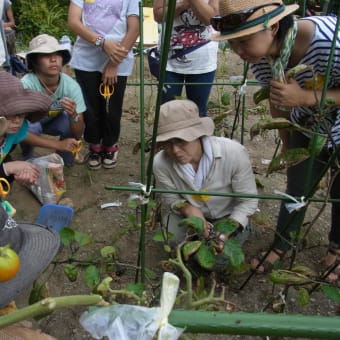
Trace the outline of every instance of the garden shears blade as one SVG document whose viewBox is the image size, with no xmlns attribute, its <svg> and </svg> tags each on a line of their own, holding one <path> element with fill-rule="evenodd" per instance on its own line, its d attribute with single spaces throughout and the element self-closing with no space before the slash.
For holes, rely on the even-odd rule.
<svg viewBox="0 0 340 340">
<path fill-rule="evenodd" d="M 101 82 L 99 90 L 100 92 L 100 93 L 106 101 L 106 113 L 109 113 L 109 101 L 111 96 L 113 95 L 114 91 L 114 86 L 112 85 L 110 85 L 102 83 Z"/>
<path fill-rule="evenodd" d="M 9 194 L 10 190 L 10 185 L 6 178 L 1 177 L 0 180 L 0 196 L 1 198 L 5 197 Z"/>
</svg>

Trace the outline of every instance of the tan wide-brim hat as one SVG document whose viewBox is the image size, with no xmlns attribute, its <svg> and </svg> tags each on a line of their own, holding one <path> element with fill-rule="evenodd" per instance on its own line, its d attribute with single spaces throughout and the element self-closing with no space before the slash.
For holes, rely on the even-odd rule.
<svg viewBox="0 0 340 340">
<path fill-rule="evenodd" d="M 198 139 L 199 137 L 212 135 L 214 131 L 214 123 L 212 119 L 208 117 L 200 117 L 198 106 L 192 101 L 184 99 L 185 100 L 172 100 L 161 105 L 158 128 L 157 133 L 156 142 L 163 142 L 171 139 L 176 138 L 189 142 Z"/>
<path fill-rule="evenodd" d="M 273 4 L 258 9 L 242 24 L 229 31 L 217 33 L 211 36 L 211 40 L 219 41 L 230 40 L 259 32 L 267 28 L 281 20 L 283 18 L 293 13 L 299 8 L 299 4 L 285 5 L 282 0 L 273 1 L 265 0 L 220 0 L 219 5 L 219 16 L 222 17 L 257 7 L 262 5 Z"/>
<path fill-rule="evenodd" d="M 0 117 L 9 117 L 21 114 L 26 114 L 27 119 L 33 122 L 40 120 L 47 115 L 50 106 L 53 102 L 50 97 L 43 93 L 28 89 L 24 89 L 20 79 L 5 71 L 0 71 Z"/>
<path fill-rule="evenodd" d="M 33 69 L 32 56 L 36 54 L 49 54 L 59 52 L 62 54 L 63 62 L 62 61 L 63 66 L 67 64 L 71 60 L 71 55 L 69 50 L 59 43 L 57 39 L 47 34 L 42 34 L 35 37 L 30 41 L 29 46 L 29 50 L 26 54 L 26 58 L 27 64 L 28 69 Z"/>
</svg>

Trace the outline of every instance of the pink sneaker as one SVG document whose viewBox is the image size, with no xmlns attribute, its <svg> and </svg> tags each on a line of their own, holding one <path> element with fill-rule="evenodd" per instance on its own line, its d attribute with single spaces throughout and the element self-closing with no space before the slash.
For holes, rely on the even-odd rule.
<svg viewBox="0 0 340 340">
<path fill-rule="evenodd" d="M 109 169 L 113 168 L 115 167 L 117 163 L 117 159 L 119 150 L 119 145 L 117 144 L 112 145 L 114 146 L 108 147 L 104 147 L 103 158 L 102 164 L 104 168 Z"/>
</svg>

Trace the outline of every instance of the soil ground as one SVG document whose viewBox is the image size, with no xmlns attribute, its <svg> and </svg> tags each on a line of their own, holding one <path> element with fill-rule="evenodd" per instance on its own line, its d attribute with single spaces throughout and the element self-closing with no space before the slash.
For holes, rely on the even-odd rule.
<svg viewBox="0 0 340 340">
<path fill-rule="evenodd" d="M 121 147 L 117 168 L 111 170 L 101 169 L 97 171 L 89 171 L 85 165 L 76 165 L 72 168 L 65 168 L 64 172 L 67 185 L 67 192 L 65 196 L 73 201 L 75 213 L 71 228 L 88 234 L 95 240 L 94 244 L 81 250 L 81 256 L 88 258 L 96 255 L 101 247 L 112 244 L 112 236 L 129 227 L 129 216 L 135 214 L 135 210 L 128 207 L 129 192 L 121 190 L 106 190 L 105 185 L 124 187 L 128 186 L 128 182 L 141 182 L 141 155 L 132 151 L 140 139 L 139 87 L 132 85 L 127 88 L 125 100 L 120 143 Z M 264 114 L 263 106 L 255 108 L 251 98 L 256 87 L 247 86 L 244 143 L 249 151 L 256 177 L 263 187 L 258 189 L 260 194 L 272 194 L 274 189 L 284 191 L 285 185 L 284 171 L 266 176 L 267 161 L 272 158 L 275 148 L 276 133 L 269 133 L 264 136 L 258 136 L 251 141 L 248 133 L 250 126 Z M 227 277 L 218 283 L 226 287 L 226 299 L 234 304 L 239 311 L 260 312 L 267 306 L 266 312 L 272 312 L 277 301 L 269 303 L 271 297 L 277 294 L 282 287 L 278 286 L 273 290 L 267 275 L 255 275 L 242 290 L 238 290 L 249 274 L 248 271 L 241 275 Z M 272 239 L 280 201 L 264 199 L 260 201 L 260 211 L 253 219 L 254 230 L 244 246 L 244 250 L 247 257 L 257 254 L 262 249 L 267 249 Z M 79 318 L 85 308 L 75 307 L 58 311 L 38 322 L 37 327 L 61 340 L 75 339 L 76 340 L 93 338 L 79 325 Z M 119 261 L 124 264 L 119 276 L 114 276 L 113 289 L 119 289 L 134 281 L 137 261 L 140 234 L 139 230 L 130 230 L 122 233 L 115 245 L 118 249 Z M 307 237 L 306 247 L 298 254 L 296 262 L 306 264 L 314 270 L 319 270 L 319 262 L 326 250 L 329 221 L 329 209 L 328 205 Z M 318 315 L 333 316 L 337 314 L 338 305 L 329 300 L 319 291 L 312 294 L 309 304 L 305 307 L 298 307 L 297 289 L 291 288 L 287 299 L 285 312 Z M 76 282 L 70 283 L 63 272 L 63 265 L 48 269 L 47 273 L 50 296 L 90 293 L 81 274 Z M 9 200 L 17 210 L 16 220 L 35 221 L 41 205 L 27 189 L 18 185 L 14 185 Z M 162 272 L 160 261 L 167 258 L 159 243 L 152 241 L 153 231 L 148 229 L 146 237 L 146 267 L 157 273 L 157 279 L 147 281 L 149 287 L 155 287 L 159 284 Z M 230 76 L 241 76 L 243 71 L 243 65 L 238 58 L 231 53 L 220 54 L 220 64 L 217 76 L 217 80 L 228 80 Z M 145 93 L 145 113 L 146 130 L 150 132 L 153 112 L 156 100 L 157 87 L 145 85 L 144 89 Z M 232 86 L 215 85 L 211 95 L 211 101 L 217 103 L 224 89 L 234 90 Z M 197 335 L 192 337 L 196 339 L 255 339 L 255 337 L 237 336 L 219 336 Z M 312 204 L 305 221 L 310 221 L 320 209 L 320 204 Z M 27 305 L 28 292 L 24 292 L 18 299 L 17 303 L 19 307 Z M 116 201 L 122 202 L 122 206 L 101 209 L 101 204 Z M 233 109 L 227 116 L 227 127 L 232 125 L 236 113 Z M 67 259 L 69 255 L 67 248 L 61 248 L 58 259 Z M 136 71 L 129 82 L 138 81 L 138 57 L 136 63 Z M 145 82 L 153 81 L 145 67 Z M 240 127 L 233 137 L 240 140 Z M 44 150 L 37 150 L 36 156 L 48 153 Z M 214 109 L 210 111 L 213 117 L 218 110 Z M 150 154 L 146 153 L 145 166 Z M 322 189 L 317 195 L 324 195 Z M 289 256 L 283 263 L 288 264 Z M 206 281 L 212 280 L 208 274 Z"/>
</svg>

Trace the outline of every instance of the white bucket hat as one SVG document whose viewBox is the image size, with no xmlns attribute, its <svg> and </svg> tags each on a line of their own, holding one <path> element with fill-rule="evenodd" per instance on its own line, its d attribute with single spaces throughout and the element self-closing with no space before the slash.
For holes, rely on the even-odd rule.
<svg viewBox="0 0 340 340">
<path fill-rule="evenodd" d="M 17 295 L 32 284 L 49 264 L 58 252 L 60 244 L 60 238 L 58 232 L 42 225 L 37 224 L 16 222 L 8 216 L 1 204 L 0 207 L 0 246 L 4 246 L 9 244 L 12 249 L 16 251 L 19 256 L 20 262 L 20 267 L 18 272 L 15 277 L 8 281 L 4 282 L 0 282 L 0 308 L 4 307 L 14 300 Z"/>
<path fill-rule="evenodd" d="M 60 44 L 56 38 L 47 34 L 42 34 L 35 37 L 30 41 L 29 46 L 29 50 L 26 54 L 26 58 L 28 70 L 33 68 L 32 59 L 33 54 L 49 54 L 57 52 L 61 52 L 63 59 L 63 66 L 69 62 L 71 58 L 70 50 L 64 46 Z"/>
</svg>

